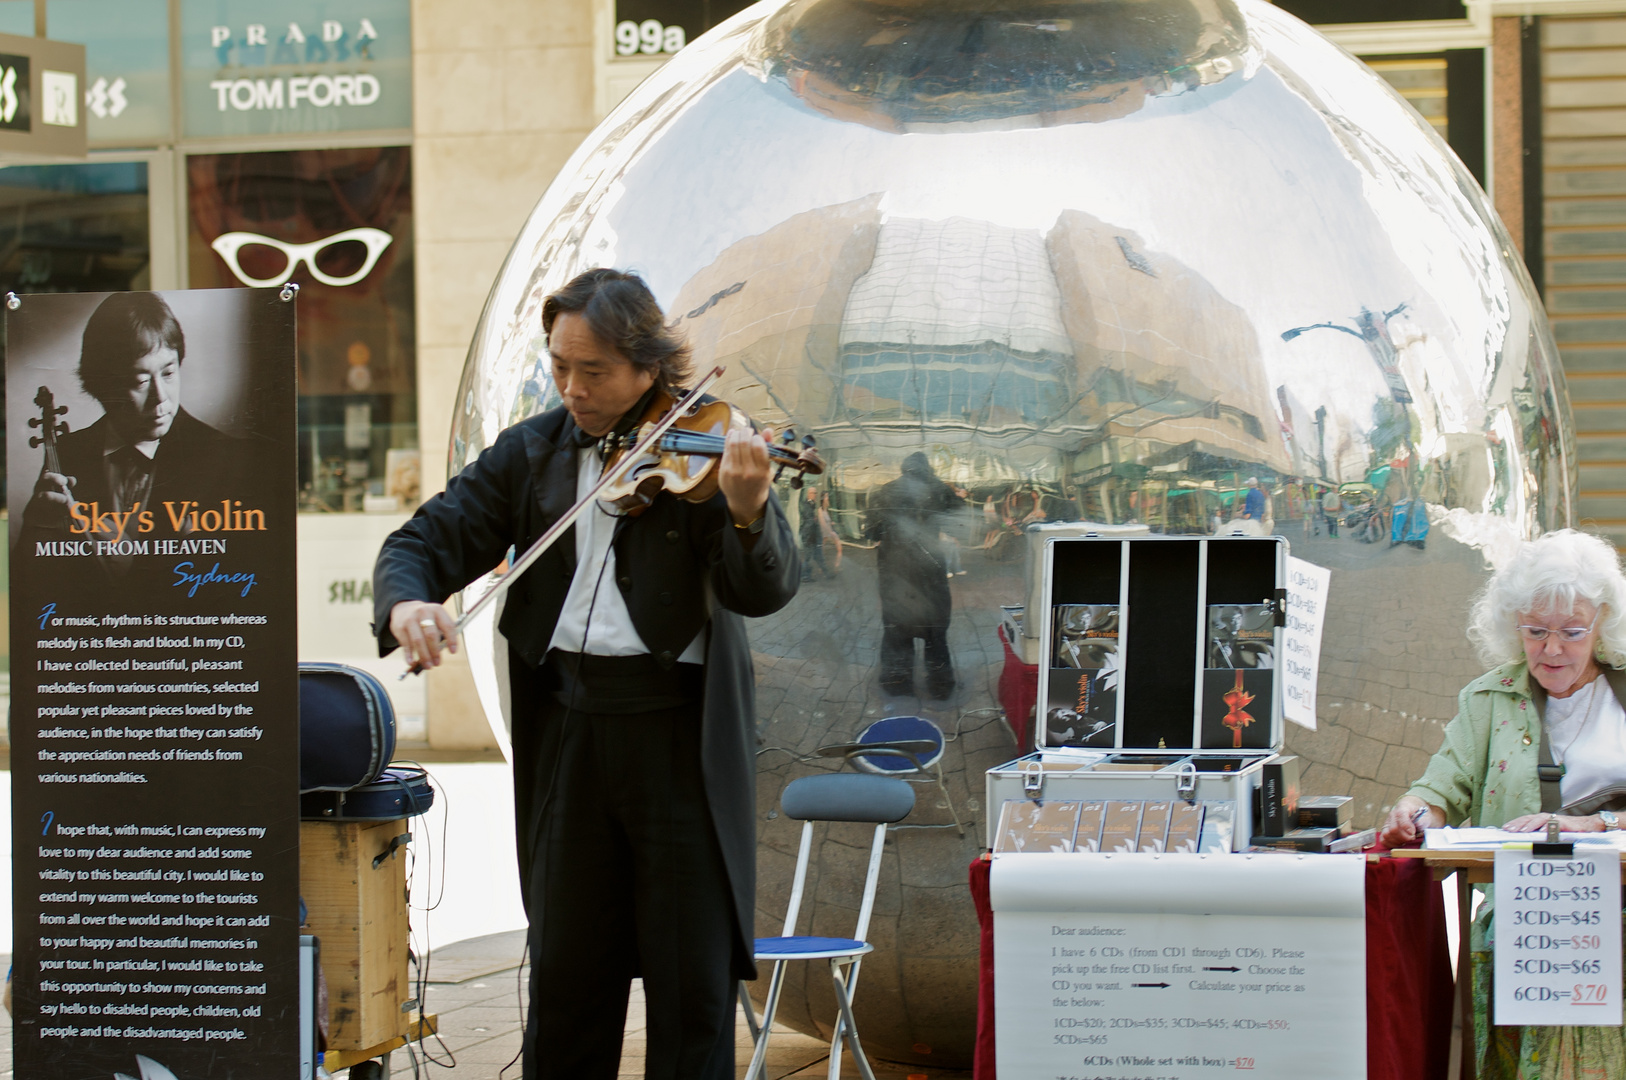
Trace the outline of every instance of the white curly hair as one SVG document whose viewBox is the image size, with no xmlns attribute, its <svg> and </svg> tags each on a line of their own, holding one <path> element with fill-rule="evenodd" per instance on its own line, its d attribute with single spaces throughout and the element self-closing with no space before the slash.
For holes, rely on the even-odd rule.
<svg viewBox="0 0 1626 1080">
<path fill-rule="evenodd" d="M 1521 615 L 1538 612 L 1570 612 L 1581 598 L 1604 610 L 1597 624 L 1596 659 L 1612 667 L 1626 667 L 1626 581 L 1617 552 L 1608 542 L 1596 536 L 1569 529 L 1554 531 L 1521 545 L 1512 559 L 1493 576 L 1472 604 L 1468 635 L 1485 663 L 1492 667 L 1524 657 L 1517 625 Z"/>
</svg>

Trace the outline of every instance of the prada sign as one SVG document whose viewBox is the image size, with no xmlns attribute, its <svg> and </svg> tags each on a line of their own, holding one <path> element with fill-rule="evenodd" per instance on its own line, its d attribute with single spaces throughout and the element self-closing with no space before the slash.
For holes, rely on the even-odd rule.
<svg viewBox="0 0 1626 1080">
<path fill-rule="evenodd" d="M 186 135 L 208 137 L 411 128 L 411 44 L 410 3 L 401 0 L 182 0 L 181 34 Z"/>
</svg>

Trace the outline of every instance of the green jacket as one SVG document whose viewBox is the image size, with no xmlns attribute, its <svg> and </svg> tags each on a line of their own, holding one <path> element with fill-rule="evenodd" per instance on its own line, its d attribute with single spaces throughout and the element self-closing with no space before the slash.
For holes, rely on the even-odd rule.
<svg viewBox="0 0 1626 1080">
<path fill-rule="evenodd" d="M 1537 771 L 1541 737 L 1541 711 L 1546 694 L 1529 679 L 1526 662 L 1521 660 L 1502 665 L 1471 682 L 1459 694 L 1457 715 L 1446 727 L 1444 739 L 1422 777 L 1408 792 L 1446 810 L 1447 824 L 1460 825 L 1466 820 L 1477 826 L 1498 826 L 1519 816 L 1541 812 L 1541 794 Z M 1607 668 L 1603 670 L 1619 698 L 1622 672 Z"/>
</svg>

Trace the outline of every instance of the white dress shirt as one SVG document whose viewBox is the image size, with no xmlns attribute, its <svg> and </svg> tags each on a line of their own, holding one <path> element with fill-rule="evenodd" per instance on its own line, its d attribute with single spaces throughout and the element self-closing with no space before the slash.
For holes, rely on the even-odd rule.
<svg viewBox="0 0 1626 1080">
<path fill-rule="evenodd" d="M 550 643 L 550 649 L 597 655 L 622 656 L 646 654 L 650 651 L 636 630 L 616 579 L 616 558 L 611 542 L 618 518 L 596 503 L 575 521 L 577 568 Z M 590 447 L 579 451 L 577 499 L 584 497 L 598 481 L 603 467 L 596 448 Z M 682 663 L 704 664 L 706 632 L 702 630 L 677 659 Z"/>
</svg>

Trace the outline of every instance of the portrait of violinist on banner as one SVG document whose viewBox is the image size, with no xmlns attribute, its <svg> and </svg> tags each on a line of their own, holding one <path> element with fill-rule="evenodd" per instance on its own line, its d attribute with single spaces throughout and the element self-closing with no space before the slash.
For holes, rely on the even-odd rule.
<svg viewBox="0 0 1626 1080">
<path fill-rule="evenodd" d="M 13 320 L 8 377 L 31 382 L 33 408 L 28 418 L 10 417 L 10 498 L 13 543 L 92 542 L 93 564 L 100 575 L 121 576 L 131 565 L 126 542 L 153 535 L 184 536 L 200 529 L 199 514 L 230 525 L 233 508 L 240 510 L 250 492 L 243 482 L 254 473 L 255 452 L 270 444 L 255 438 L 247 398 L 248 363 L 236 347 L 243 334 L 229 332 L 235 305 L 217 296 L 190 316 L 199 331 L 190 337 L 165 296 L 147 291 L 78 297 L 25 298 L 24 303 L 79 306 L 75 319 Z M 187 399 L 199 401 L 206 420 L 186 408 Z"/>
<path fill-rule="evenodd" d="M 642 977 L 647 1001 L 649 1075 L 733 1078 L 735 981 L 754 977 L 751 947 L 755 885 L 755 679 L 743 618 L 770 615 L 793 599 L 802 573 L 797 538 L 770 486 L 777 470 L 823 471 L 811 449 L 790 448 L 729 405 L 701 394 L 722 370 L 692 380 L 689 351 L 639 276 L 597 268 L 575 277 L 542 305 L 542 320 L 557 405 L 510 427 L 384 543 L 374 572 L 375 627 L 382 656 L 400 647 L 412 671 L 438 666 L 466 623 L 500 588 L 504 601 L 498 624 L 508 654 L 518 862 L 532 967 L 522 1066 L 525 1079 L 615 1075 L 631 978 Z M 444 605 L 448 598 L 510 558 L 506 575 L 457 622 Z"/>
</svg>

